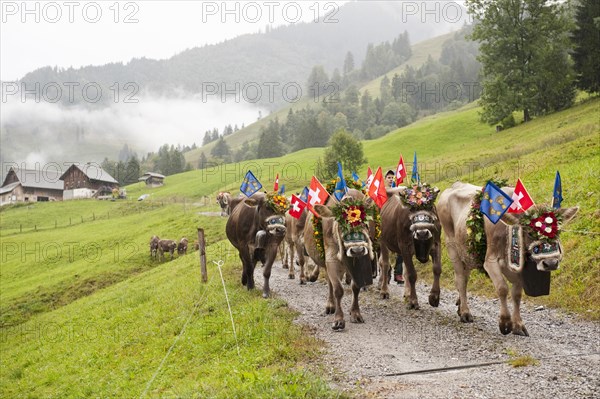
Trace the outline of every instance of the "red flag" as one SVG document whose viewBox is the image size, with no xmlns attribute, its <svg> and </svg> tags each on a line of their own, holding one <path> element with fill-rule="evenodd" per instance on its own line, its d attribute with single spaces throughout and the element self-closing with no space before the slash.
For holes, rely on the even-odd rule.
<svg viewBox="0 0 600 399">
<path fill-rule="evenodd" d="M 320 204 L 324 205 L 326 202 L 329 195 L 327 191 L 315 176 L 313 176 L 310 184 L 308 196 L 308 205 L 313 206 L 316 204 Z"/>
<path fill-rule="evenodd" d="M 399 161 L 396 171 L 396 184 L 398 185 L 402 183 L 407 176 L 402 155 L 401 154 Z"/>
<path fill-rule="evenodd" d="M 534 203 L 531 197 L 525 188 L 519 177 L 517 182 L 512 196 L 513 202 L 508 211 L 510 213 L 522 213 L 534 205 Z"/>
<path fill-rule="evenodd" d="M 387 195 L 384 182 L 383 181 L 383 176 L 382 172 L 381 167 L 379 167 L 374 177 L 368 193 L 369 195 L 375 202 L 380 209 L 384 205 L 387 200 Z"/>
<path fill-rule="evenodd" d="M 292 194 L 290 204 L 291 204 L 291 208 L 290 208 L 289 213 L 293 218 L 299 219 L 307 205 L 306 203 L 301 200 L 296 195 Z"/>
<path fill-rule="evenodd" d="M 278 192 L 279 188 L 279 186 L 278 173 L 275 180 L 273 191 Z"/>
<path fill-rule="evenodd" d="M 368 188 L 369 188 L 373 180 L 374 176 L 370 167 L 368 167 L 367 175 L 366 186 Z"/>
</svg>

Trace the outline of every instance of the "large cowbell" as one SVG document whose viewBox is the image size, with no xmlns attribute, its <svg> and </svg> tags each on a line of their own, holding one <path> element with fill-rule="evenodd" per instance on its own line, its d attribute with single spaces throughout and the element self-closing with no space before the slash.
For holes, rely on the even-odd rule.
<svg viewBox="0 0 600 399">
<path fill-rule="evenodd" d="M 355 283 L 361 288 L 365 286 L 373 284 L 372 266 L 370 257 L 368 254 L 364 256 L 346 258 L 347 264 L 347 269 Z M 352 233 L 344 236 L 344 241 L 366 241 L 366 239 L 362 233 Z"/>
<path fill-rule="evenodd" d="M 549 295 L 550 289 L 551 272 L 547 271 L 540 271 L 537 269 L 537 265 L 535 261 L 529 257 L 527 257 L 522 273 L 523 286 L 525 293 L 529 296 L 533 297 Z"/>
</svg>

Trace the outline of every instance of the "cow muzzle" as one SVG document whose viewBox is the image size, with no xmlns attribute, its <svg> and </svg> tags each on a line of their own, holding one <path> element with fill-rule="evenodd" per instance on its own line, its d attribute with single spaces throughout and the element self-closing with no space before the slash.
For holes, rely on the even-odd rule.
<svg viewBox="0 0 600 399">
<path fill-rule="evenodd" d="M 364 234 L 359 232 L 353 232 L 355 233 L 350 233 L 343 236 L 343 246 L 347 257 L 357 257 L 369 255 L 369 244 Z"/>
<path fill-rule="evenodd" d="M 286 232 L 285 221 L 282 216 L 272 216 L 267 219 L 267 229 L 268 233 L 274 236 L 279 237 L 285 236 Z"/>
<path fill-rule="evenodd" d="M 413 234 L 413 238 L 420 241 L 432 239 L 433 235 L 432 231 L 436 228 L 434 223 L 435 217 L 434 215 L 426 211 L 420 211 L 415 213 L 410 216 L 411 222 L 410 230 Z"/>
<path fill-rule="evenodd" d="M 562 260 L 563 254 L 562 247 L 559 241 L 549 242 L 544 242 L 536 241 L 529 245 L 528 249 L 531 257 L 536 263 L 538 271 L 553 271 L 558 269 L 560 261 Z"/>
</svg>

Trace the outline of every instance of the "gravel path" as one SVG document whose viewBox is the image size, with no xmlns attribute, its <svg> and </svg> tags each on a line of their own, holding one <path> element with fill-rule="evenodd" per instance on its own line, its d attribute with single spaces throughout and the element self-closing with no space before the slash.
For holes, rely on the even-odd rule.
<svg viewBox="0 0 600 399">
<path fill-rule="evenodd" d="M 309 326 L 317 338 L 326 342 L 325 363 L 336 388 L 352 393 L 361 398 L 568 398 L 600 398 L 600 323 L 581 321 L 574 317 L 552 309 L 537 310 L 525 303 L 522 307 L 522 316 L 531 337 L 501 336 L 497 323 L 499 309 L 497 300 L 474 297 L 469 298 L 471 312 L 475 319 L 474 323 L 464 324 L 459 321 L 454 304 L 457 296 L 454 291 L 443 290 L 440 306 L 434 309 L 426 302 L 430 287 L 418 282 L 419 311 L 406 310 L 402 297 L 404 287 L 390 284 L 390 300 L 380 300 L 375 284 L 358 297 L 365 324 L 349 323 L 350 289 L 346 287 L 343 302 L 347 328 L 342 332 L 334 332 L 331 328 L 332 316 L 322 316 L 328 289 L 324 280 L 300 286 L 298 278 L 290 280 L 279 262 L 272 267 L 271 286 L 275 295 L 287 301 L 290 307 L 300 312 L 296 322 Z M 486 363 L 503 362 L 499 364 L 449 371 L 390 376 L 386 374 Z M 536 366 L 514 367 L 504 362 L 514 357 L 530 356 L 539 362 Z M 258 270 L 255 278 L 259 286 L 262 280 Z"/>
</svg>

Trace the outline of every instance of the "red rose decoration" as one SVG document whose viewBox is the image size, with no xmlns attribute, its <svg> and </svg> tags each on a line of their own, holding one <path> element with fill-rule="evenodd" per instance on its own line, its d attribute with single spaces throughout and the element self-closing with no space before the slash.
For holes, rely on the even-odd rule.
<svg viewBox="0 0 600 399">
<path fill-rule="evenodd" d="M 533 230 L 542 235 L 549 238 L 555 238 L 558 232 L 558 222 L 556 217 L 553 212 L 549 212 L 542 214 L 539 218 L 532 219 L 529 225 Z"/>
</svg>

